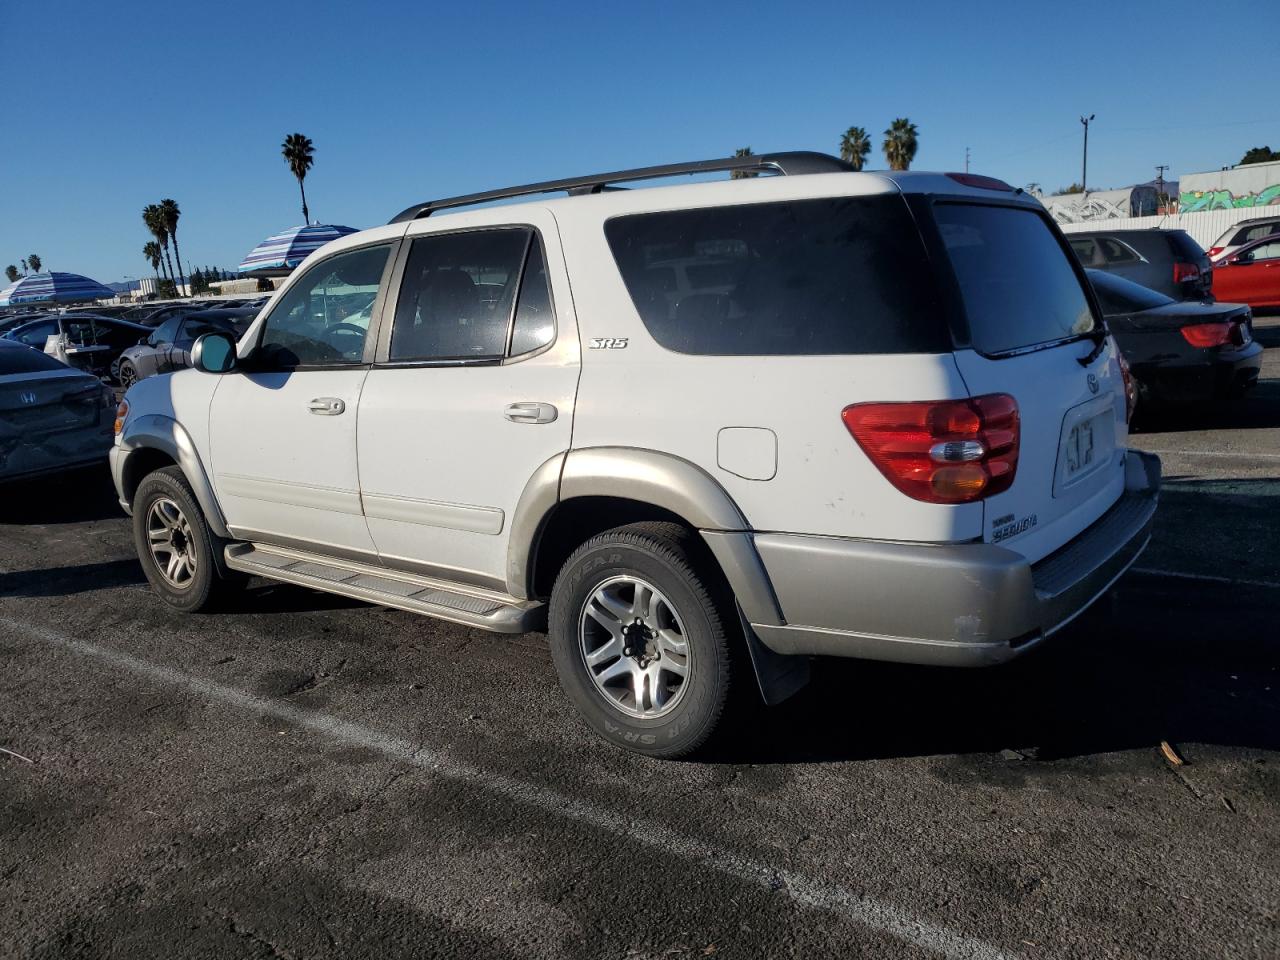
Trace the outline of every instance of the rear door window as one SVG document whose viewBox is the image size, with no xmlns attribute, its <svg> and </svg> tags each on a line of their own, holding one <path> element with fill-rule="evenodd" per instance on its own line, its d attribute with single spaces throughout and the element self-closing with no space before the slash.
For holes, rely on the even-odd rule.
<svg viewBox="0 0 1280 960">
<path fill-rule="evenodd" d="M 1125 244 L 1112 238 L 1099 238 L 1098 243 L 1103 255 L 1106 264 L 1111 265 L 1140 262 L 1142 258 L 1138 253 Z"/>
<path fill-rule="evenodd" d="M 1028 208 L 944 202 L 934 206 L 936 220 L 959 286 L 967 318 L 971 345 L 982 353 L 997 354 L 1087 334 L 1095 328 L 1095 320 L 1083 286 L 1062 245 L 1043 218 Z"/>
<path fill-rule="evenodd" d="M 820 355 L 948 352 L 952 346 L 924 246 L 903 198 L 896 194 L 730 206 L 621 216 L 608 221 L 604 230 L 626 288 L 649 333 L 661 346 L 680 353 L 726 355 Z"/>
<path fill-rule="evenodd" d="M 526 228 L 497 229 L 421 236 L 413 240 L 396 309 L 389 354 L 390 361 L 497 360 L 505 356 L 517 288 L 533 232 Z"/>
</svg>

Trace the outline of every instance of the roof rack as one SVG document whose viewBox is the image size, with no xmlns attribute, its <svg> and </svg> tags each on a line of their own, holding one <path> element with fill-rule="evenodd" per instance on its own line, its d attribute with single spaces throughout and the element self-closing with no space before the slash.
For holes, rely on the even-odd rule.
<svg viewBox="0 0 1280 960">
<path fill-rule="evenodd" d="M 796 151 L 697 161 L 655 166 L 543 182 L 488 191 L 416 204 L 407 208 L 389 222 L 398 223 L 426 217 L 437 210 L 478 204 L 496 200 L 558 192 L 576 195 L 599 193 L 609 189 L 612 184 L 703 173 L 746 170 L 769 171 L 785 175 L 798 175 L 822 173 L 851 172 L 854 168 L 843 160 L 820 152 Z"/>
</svg>

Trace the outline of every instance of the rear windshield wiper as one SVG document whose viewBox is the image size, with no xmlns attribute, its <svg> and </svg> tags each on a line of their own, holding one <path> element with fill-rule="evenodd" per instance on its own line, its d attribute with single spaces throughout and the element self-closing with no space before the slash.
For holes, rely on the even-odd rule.
<svg viewBox="0 0 1280 960">
<path fill-rule="evenodd" d="M 1095 348 L 1085 357 L 1077 358 L 1077 362 L 1083 367 L 1089 367 L 1103 352 L 1107 344 L 1108 336 L 1108 331 L 1105 324 L 1098 324 L 1092 331 L 1084 336 L 1094 341 Z"/>
</svg>

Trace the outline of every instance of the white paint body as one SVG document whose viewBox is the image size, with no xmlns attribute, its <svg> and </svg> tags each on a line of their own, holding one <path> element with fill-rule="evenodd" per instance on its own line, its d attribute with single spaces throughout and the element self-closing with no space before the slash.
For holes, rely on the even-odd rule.
<svg viewBox="0 0 1280 960">
<path fill-rule="evenodd" d="M 258 377 L 238 372 L 217 378 L 189 371 L 167 379 L 176 408 L 208 409 L 206 430 L 203 412 L 181 415 L 210 471 L 229 526 L 377 556 L 389 563 L 412 563 L 456 572 L 461 580 L 503 581 L 513 512 L 532 474 L 550 457 L 576 449 L 619 447 L 668 453 L 697 465 L 724 487 L 753 530 L 927 544 L 991 540 L 994 520 L 1034 516 L 1031 527 L 1001 543 L 1034 562 L 1073 538 L 1111 507 L 1123 489 L 1124 395 L 1114 344 L 1090 366 L 1099 390 L 1091 392 L 1079 360 L 1094 344 L 1082 341 L 996 361 L 966 350 L 926 355 L 718 357 L 672 353 L 650 337 L 624 285 L 605 238 L 604 221 L 621 214 L 732 204 L 899 192 L 944 193 L 988 200 L 992 194 L 930 174 L 821 174 L 751 179 L 628 191 L 455 212 L 349 235 L 316 252 L 292 277 L 291 285 L 319 260 L 372 241 L 500 225 L 531 225 L 544 242 L 557 327 L 555 342 L 542 353 L 501 364 L 307 371 Z M 896 490 L 856 445 L 839 416 L 851 402 L 958 399 L 998 391 L 1015 396 L 1023 423 L 1017 477 L 1012 489 L 984 501 L 952 506 L 919 502 Z M 1112 409 L 1109 460 L 1080 483 L 1058 491 L 1063 428 L 1072 410 L 1099 398 Z M 512 423 L 503 411 L 517 401 L 551 404 L 558 415 L 549 423 Z M 347 408 L 342 416 L 313 416 L 306 406 L 315 397 L 341 397 Z M 592 341 L 626 339 L 626 349 L 592 349 Z M 263 316 L 242 339 L 242 352 L 256 340 Z M 191 390 L 191 405 L 176 399 Z"/>
</svg>

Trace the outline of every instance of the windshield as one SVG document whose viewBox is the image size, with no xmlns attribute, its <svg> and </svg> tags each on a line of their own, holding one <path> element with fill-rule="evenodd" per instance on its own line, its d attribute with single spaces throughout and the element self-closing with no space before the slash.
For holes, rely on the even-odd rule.
<svg viewBox="0 0 1280 960">
<path fill-rule="evenodd" d="M 1086 334 L 1096 327 L 1089 302 L 1068 255 L 1042 216 L 1030 209 L 961 203 L 940 203 L 935 206 L 935 217 L 962 295 L 972 347 L 985 354 L 997 354 Z"/>
<path fill-rule="evenodd" d="M 1105 316 L 1138 312 L 1170 304 L 1175 302 L 1172 298 L 1128 280 L 1099 270 L 1087 270 L 1086 272 L 1098 298 Z"/>
</svg>

